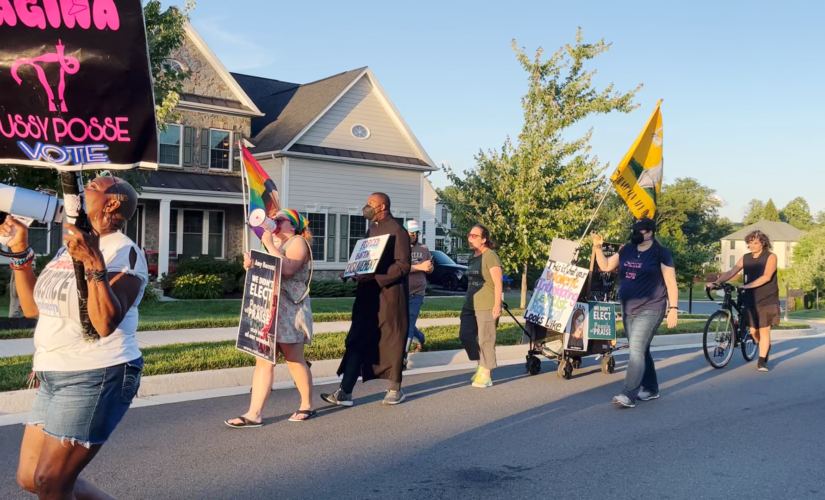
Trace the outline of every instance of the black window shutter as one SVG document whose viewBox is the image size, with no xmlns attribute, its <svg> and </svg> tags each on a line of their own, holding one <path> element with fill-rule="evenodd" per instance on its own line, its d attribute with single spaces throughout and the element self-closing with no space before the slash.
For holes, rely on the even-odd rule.
<svg viewBox="0 0 825 500">
<path fill-rule="evenodd" d="M 232 167 L 232 171 L 240 172 L 241 166 L 242 156 L 241 147 L 243 139 L 243 134 L 240 132 L 232 132 L 232 140 L 231 144 L 232 154 L 238 160 L 236 161 L 233 157 Z"/>
<path fill-rule="evenodd" d="M 338 218 L 336 214 L 327 214 L 327 251 L 326 262 L 335 262 L 336 231 L 336 222 L 337 218 Z"/>
<path fill-rule="evenodd" d="M 201 129 L 200 134 L 200 168 L 209 168 L 209 129 Z"/>
<path fill-rule="evenodd" d="M 349 256 L 348 234 L 349 224 L 349 216 L 345 214 L 340 216 L 341 221 L 340 228 L 340 235 L 339 262 L 348 262 Z"/>
<path fill-rule="evenodd" d="M 193 163 L 194 145 L 195 129 L 194 127 L 184 126 L 183 135 L 183 167 L 192 167 Z"/>
</svg>

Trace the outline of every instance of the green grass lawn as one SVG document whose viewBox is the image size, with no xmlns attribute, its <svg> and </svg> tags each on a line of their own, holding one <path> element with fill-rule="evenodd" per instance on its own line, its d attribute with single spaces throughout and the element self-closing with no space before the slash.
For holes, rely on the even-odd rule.
<svg viewBox="0 0 825 500">
<path fill-rule="evenodd" d="M 812 309 L 810 310 L 806 310 L 789 312 L 789 317 L 792 319 L 819 320 L 825 319 L 825 309 L 816 310 Z"/>
<path fill-rule="evenodd" d="M 144 376 L 254 366 L 255 358 L 234 348 L 233 341 L 166 345 L 141 349 L 145 361 Z M 32 356 L 18 356 L 7 358 L 0 358 L 0 392 L 25 389 L 31 369 Z M 313 339 L 313 344 L 305 348 L 305 355 L 308 360 L 338 359 L 344 354 L 346 332 L 318 334 Z M 449 326 L 423 328 L 426 338 L 425 351 L 438 351 L 460 349 L 461 345 L 458 336 L 458 324 Z M 521 342 L 522 332 L 516 324 L 502 324 L 498 330 L 497 345 L 515 345 Z M 701 332 L 705 323 L 699 319 L 694 321 L 681 321 L 677 328 L 669 330 L 663 325 L 658 334 L 694 333 Z M 808 328 L 808 324 L 798 323 L 784 323 L 776 329 Z M 617 328 L 620 337 L 624 336 L 624 329 L 618 323 Z"/>
<path fill-rule="evenodd" d="M 0 297 L 0 317 L 4 318 L 8 317 L 9 301 L 9 294 L 7 293 Z"/>
</svg>

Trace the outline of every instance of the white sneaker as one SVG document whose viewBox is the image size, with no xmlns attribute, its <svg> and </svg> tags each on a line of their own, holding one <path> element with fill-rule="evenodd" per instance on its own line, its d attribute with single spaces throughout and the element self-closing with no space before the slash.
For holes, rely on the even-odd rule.
<svg viewBox="0 0 825 500">
<path fill-rule="evenodd" d="M 613 403 L 617 404 L 626 408 L 635 408 L 635 403 L 630 400 L 625 394 L 621 394 L 613 397 Z"/>
<path fill-rule="evenodd" d="M 657 392 L 653 392 L 645 390 L 641 390 L 638 394 L 637 399 L 641 401 L 647 401 L 655 399 L 658 399 L 661 395 Z"/>
</svg>

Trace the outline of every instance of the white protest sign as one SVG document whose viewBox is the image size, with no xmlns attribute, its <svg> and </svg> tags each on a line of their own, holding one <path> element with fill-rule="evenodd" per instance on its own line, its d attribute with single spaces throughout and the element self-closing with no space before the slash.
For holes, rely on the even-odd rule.
<svg viewBox="0 0 825 500">
<path fill-rule="evenodd" d="M 525 320 L 545 327 L 556 332 L 564 332 L 589 272 L 588 270 L 571 264 L 550 260 L 544 270 L 534 289 L 531 300 L 525 313 Z"/>
<path fill-rule="evenodd" d="M 349 277 L 356 275 L 369 274 L 375 273 L 377 267 L 389 239 L 389 234 L 375 237 L 362 239 L 357 241 L 347 265 L 344 276 Z"/>
</svg>

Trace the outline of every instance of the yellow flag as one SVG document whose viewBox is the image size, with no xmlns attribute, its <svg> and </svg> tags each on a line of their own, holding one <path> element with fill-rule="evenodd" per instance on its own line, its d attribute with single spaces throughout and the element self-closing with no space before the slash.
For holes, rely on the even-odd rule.
<svg viewBox="0 0 825 500">
<path fill-rule="evenodd" d="M 653 218 L 656 212 L 657 201 L 660 194 L 663 175 L 663 136 L 662 119 L 660 109 L 661 99 L 644 128 L 613 174 L 610 179 L 617 191 L 627 204 L 636 219 Z"/>
</svg>

